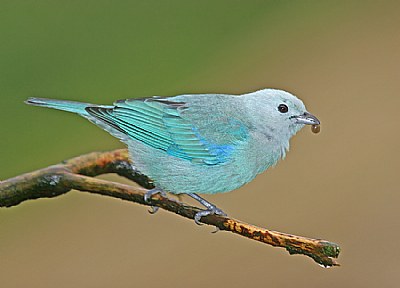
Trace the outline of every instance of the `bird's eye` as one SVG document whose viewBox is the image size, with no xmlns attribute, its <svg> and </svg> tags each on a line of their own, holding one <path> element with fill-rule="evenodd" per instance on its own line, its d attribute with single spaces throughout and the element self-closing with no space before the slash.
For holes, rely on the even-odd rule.
<svg viewBox="0 0 400 288">
<path fill-rule="evenodd" d="M 278 111 L 282 113 L 287 113 L 288 111 L 288 106 L 284 104 L 280 104 L 278 107 Z"/>
</svg>

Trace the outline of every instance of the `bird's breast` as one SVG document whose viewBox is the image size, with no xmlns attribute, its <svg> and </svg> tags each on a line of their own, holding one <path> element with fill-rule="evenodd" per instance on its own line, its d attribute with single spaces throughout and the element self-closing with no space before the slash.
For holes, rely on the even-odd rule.
<svg viewBox="0 0 400 288">
<path fill-rule="evenodd" d="M 257 175 L 276 163 L 280 157 L 270 142 L 261 142 L 253 138 L 238 146 L 234 153 L 232 153 L 227 161 L 223 163 L 214 165 L 207 165 L 182 159 L 169 155 L 162 151 L 151 148 L 137 141 L 132 142 L 128 145 L 134 164 L 140 172 L 148 176 L 154 181 L 155 185 L 169 192 L 177 194 L 184 193 L 197 193 L 212 194 L 226 192 L 234 190 L 253 180 Z"/>
</svg>

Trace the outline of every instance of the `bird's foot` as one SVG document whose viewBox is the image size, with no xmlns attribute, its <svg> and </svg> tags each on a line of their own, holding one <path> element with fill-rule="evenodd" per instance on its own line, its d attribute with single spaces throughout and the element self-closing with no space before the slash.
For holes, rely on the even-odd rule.
<svg viewBox="0 0 400 288">
<path fill-rule="evenodd" d="M 195 214 L 194 219 L 195 223 L 199 225 L 200 225 L 204 224 L 200 222 L 201 218 L 210 215 L 214 215 L 227 216 L 227 214 L 220 209 L 213 205 L 214 206 L 207 207 L 207 209 L 205 210 L 200 211 Z M 218 230 L 214 232 L 214 233 L 218 231 Z"/>
<path fill-rule="evenodd" d="M 164 197 L 166 197 L 166 193 L 165 191 L 161 189 L 156 187 L 157 188 L 154 188 L 145 193 L 144 197 L 144 201 L 148 203 L 149 203 L 152 196 L 156 194 L 159 194 L 163 196 Z M 155 214 L 159 209 L 159 207 L 155 206 L 151 206 L 151 210 L 148 210 L 150 214 Z"/>
<path fill-rule="evenodd" d="M 208 209 L 200 211 L 195 214 L 194 219 L 195 223 L 199 225 L 203 225 L 200 221 L 202 217 L 210 215 L 216 215 L 227 216 L 227 214 L 213 204 L 209 202 L 195 193 L 188 193 L 188 195 L 199 202 Z M 219 231 L 218 227 L 217 230 L 212 233 L 214 233 Z"/>
<path fill-rule="evenodd" d="M 204 224 L 200 222 L 201 218 L 209 215 L 214 215 L 227 216 L 227 214 L 223 211 L 215 206 L 211 206 L 213 207 L 208 207 L 207 210 L 203 210 L 199 212 L 196 213 L 196 215 L 194 215 L 194 223 L 195 221 L 197 225 L 202 225 Z"/>
</svg>

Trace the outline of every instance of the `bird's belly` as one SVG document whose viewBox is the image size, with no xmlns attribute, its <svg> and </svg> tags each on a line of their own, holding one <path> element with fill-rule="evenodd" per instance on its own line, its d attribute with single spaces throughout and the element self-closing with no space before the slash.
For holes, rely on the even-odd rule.
<svg viewBox="0 0 400 288">
<path fill-rule="evenodd" d="M 129 150 L 135 167 L 141 172 L 151 178 L 156 186 L 169 192 L 177 194 L 186 193 L 194 193 L 213 194 L 231 191 L 240 187 L 252 180 L 257 174 L 255 167 L 249 167 L 250 159 L 233 159 L 223 164 L 211 165 L 200 164 L 168 155 L 164 151 L 153 149 L 135 141 L 129 144 Z"/>
<path fill-rule="evenodd" d="M 192 193 L 211 194 L 227 192 L 237 189 L 250 181 L 256 176 L 254 175 L 245 175 L 248 174 L 237 170 L 237 168 L 227 164 L 222 167 L 218 165 L 207 167 L 195 167 L 191 166 L 190 168 L 184 167 L 174 167 L 178 169 L 168 170 L 170 169 L 164 170 L 165 174 L 164 175 L 160 175 L 156 181 L 160 186 L 166 190 L 176 194 L 183 193 Z M 176 170 L 180 171 L 180 173 L 176 174 Z"/>
</svg>

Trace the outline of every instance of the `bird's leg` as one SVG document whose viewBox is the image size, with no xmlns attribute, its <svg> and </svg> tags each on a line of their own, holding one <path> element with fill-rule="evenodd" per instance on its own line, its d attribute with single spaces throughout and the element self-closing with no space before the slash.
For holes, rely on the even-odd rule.
<svg viewBox="0 0 400 288">
<path fill-rule="evenodd" d="M 201 221 L 200 223 L 201 217 L 217 214 L 215 215 L 227 216 L 227 214 L 220 209 L 218 208 L 214 205 L 198 195 L 194 193 L 188 193 L 188 195 L 199 202 L 204 206 L 208 209 L 206 209 L 196 213 L 194 219 L 196 224 L 201 225 L 202 225 Z"/>
<path fill-rule="evenodd" d="M 151 201 L 149 201 L 152 196 L 159 193 L 160 194 L 165 197 L 166 197 L 166 192 L 160 188 L 156 188 L 158 187 L 154 188 L 145 193 L 144 197 L 144 201 L 148 203 Z M 159 207 L 155 206 L 151 206 L 151 210 L 149 210 L 149 213 L 154 214 L 159 210 Z"/>
</svg>

